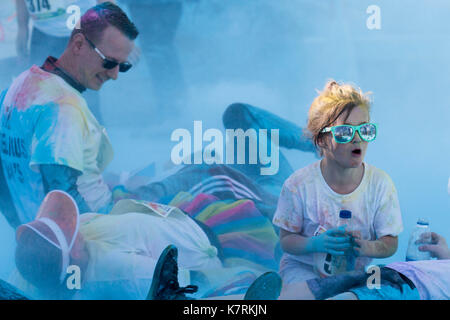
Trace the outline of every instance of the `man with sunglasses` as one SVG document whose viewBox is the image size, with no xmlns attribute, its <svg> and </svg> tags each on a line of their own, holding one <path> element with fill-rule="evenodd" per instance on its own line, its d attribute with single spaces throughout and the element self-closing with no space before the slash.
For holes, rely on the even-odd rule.
<svg viewBox="0 0 450 320">
<path fill-rule="evenodd" d="M 111 2 L 105 2 L 90 9 L 82 16 L 79 28 L 74 29 L 66 49 L 59 58 L 48 57 L 42 67 L 34 66 L 22 73 L 0 97 L 1 113 L 1 162 L 12 202 L 18 218 L 13 224 L 29 222 L 34 219 L 34 214 L 45 196 L 49 191 L 57 189 L 66 191 L 76 200 L 81 212 L 93 211 L 98 212 L 108 212 L 112 205 L 111 191 L 103 180 L 101 172 L 112 159 L 113 152 L 105 131 L 90 110 L 82 94 L 86 89 L 99 90 L 106 81 L 118 78 L 119 72 L 127 72 L 131 67 L 128 58 L 133 49 L 138 30 L 121 9 Z"/>
<path fill-rule="evenodd" d="M 116 0 L 15 0 L 15 4 L 17 16 L 17 24 L 18 30 L 16 40 L 17 63 L 23 67 L 14 70 L 21 70 L 15 74 L 9 74 L 9 79 L 15 77 L 25 68 L 27 68 L 34 64 L 41 65 L 48 55 L 59 57 L 64 51 L 70 38 L 72 30 L 67 27 L 67 21 L 71 20 L 72 13 L 65 10 L 71 6 L 75 6 L 79 8 L 81 14 L 97 4 L 109 1 L 115 3 Z M 101 123 L 102 117 L 100 110 L 100 98 L 98 92 L 87 90 L 83 94 L 92 112 Z"/>
</svg>

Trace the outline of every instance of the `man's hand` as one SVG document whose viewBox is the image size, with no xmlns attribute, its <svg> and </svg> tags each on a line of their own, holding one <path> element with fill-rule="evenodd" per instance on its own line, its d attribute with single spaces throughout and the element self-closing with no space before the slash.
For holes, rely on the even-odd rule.
<svg viewBox="0 0 450 320">
<path fill-rule="evenodd" d="M 426 251 L 430 252 L 431 256 L 441 260 L 450 259 L 450 250 L 446 242 L 445 238 L 431 231 L 431 244 L 426 244 L 419 247 L 419 251 Z M 417 240 L 417 244 L 423 243 L 427 239 L 429 240 L 430 236 L 429 232 L 421 235 L 421 239 Z"/>
</svg>

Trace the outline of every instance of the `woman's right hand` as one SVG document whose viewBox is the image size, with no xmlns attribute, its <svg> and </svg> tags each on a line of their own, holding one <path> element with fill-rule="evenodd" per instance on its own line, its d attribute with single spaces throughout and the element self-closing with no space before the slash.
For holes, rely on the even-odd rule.
<svg viewBox="0 0 450 320">
<path fill-rule="evenodd" d="M 345 226 L 341 226 L 341 227 L 330 229 L 320 235 L 311 237 L 308 242 L 306 248 L 310 252 L 322 252 L 329 253 L 333 255 L 344 256 L 346 251 L 350 250 L 352 247 L 352 243 L 350 235 L 346 235 Z"/>
</svg>

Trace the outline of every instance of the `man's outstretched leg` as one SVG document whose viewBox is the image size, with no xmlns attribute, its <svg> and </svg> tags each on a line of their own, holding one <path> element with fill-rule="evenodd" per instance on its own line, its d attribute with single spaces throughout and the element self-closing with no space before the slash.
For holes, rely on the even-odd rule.
<svg viewBox="0 0 450 320">
<path fill-rule="evenodd" d="M 261 163 L 261 159 L 257 160 L 257 164 L 250 164 L 249 158 L 250 154 L 249 146 L 250 142 L 245 144 L 245 155 L 239 155 L 245 157 L 244 164 L 237 164 L 237 154 L 235 154 L 235 161 L 232 167 L 243 172 L 260 185 L 265 186 L 275 194 L 278 195 L 281 190 L 281 186 L 284 182 L 294 171 L 285 156 L 279 151 L 279 147 L 283 147 L 289 149 L 296 149 L 305 152 L 310 152 L 316 154 L 316 148 L 310 138 L 305 134 L 304 129 L 292 122 L 282 118 L 266 110 L 244 103 L 234 103 L 227 107 L 222 117 L 223 123 L 226 130 L 238 130 L 242 130 L 246 132 L 249 130 L 255 130 L 257 146 L 261 149 L 260 142 L 267 145 L 267 157 L 270 153 L 270 160 L 269 164 Z M 275 172 L 265 175 L 261 175 L 261 168 L 270 168 Z M 266 133 L 267 140 L 258 140 L 264 136 L 264 129 Z M 271 136 L 277 132 L 277 137 Z"/>
<path fill-rule="evenodd" d="M 311 139 L 305 134 L 304 129 L 292 122 L 282 118 L 266 110 L 244 103 L 233 103 L 227 107 L 222 117 L 223 122 L 225 129 L 241 129 L 245 131 L 251 128 L 256 130 L 263 129 L 267 129 L 269 134 L 271 129 L 279 129 L 279 146 L 289 149 L 295 149 L 306 152 L 316 152 L 316 149 Z"/>
</svg>

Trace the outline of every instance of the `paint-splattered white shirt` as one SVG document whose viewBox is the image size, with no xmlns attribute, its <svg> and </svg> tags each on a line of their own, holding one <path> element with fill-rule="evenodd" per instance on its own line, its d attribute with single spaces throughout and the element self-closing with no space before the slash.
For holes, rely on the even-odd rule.
<svg viewBox="0 0 450 320">
<path fill-rule="evenodd" d="M 323 177 L 320 167 L 320 160 L 293 173 L 284 183 L 273 220 L 274 224 L 288 231 L 296 233 L 306 237 L 312 237 L 320 225 L 327 230 L 338 226 L 340 209 L 344 209 L 352 211 L 352 229 L 360 231 L 363 239 L 368 240 L 374 240 L 387 235 L 398 236 L 403 229 L 401 214 L 396 189 L 389 176 L 383 171 L 364 162 L 364 174 L 361 183 L 352 193 L 343 195 L 337 193 L 330 188 Z M 297 256 L 284 253 L 282 260 L 281 267 L 293 264 L 285 263 L 291 260 L 295 260 L 310 265 L 314 265 L 313 254 Z M 356 262 L 356 268 L 360 269 L 369 264 L 371 259 L 366 257 L 359 257 Z"/>
<path fill-rule="evenodd" d="M 81 172 L 77 182 L 78 190 L 92 210 L 96 211 L 111 201 L 111 193 L 101 174 L 113 156 L 113 151 L 105 132 L 90 111 L 83 97 L 60 77 L 34 66 L 17 77 L 7 92 L 0 95 L 1 143 L 1 157 L 3 168 L 11 196 L 21 223 L 26 223 L 33 220 L 45 195 L 39 165 L 44 164 L 65 165 Z"/>
</svg>

